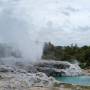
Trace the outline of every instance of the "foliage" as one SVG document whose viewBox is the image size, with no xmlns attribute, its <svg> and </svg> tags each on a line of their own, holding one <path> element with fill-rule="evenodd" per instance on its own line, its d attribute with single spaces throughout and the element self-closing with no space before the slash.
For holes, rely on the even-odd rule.
<svg viewBox="0 0 90 90">
<path fill-rule="evenodd" d="M 42 58 L 45 59 L 50 60 L 51 59 L 58 60 L 67 61 L 74 62 L 74 60 L 78 60 L 80 62 L 80 66 L 83 68 L 88 67 L 90 67 L 90 46 L 85 46 L 79 47 L 76 45 L 71 44 L 70 46 L 55 46 L 49 42 L 50 43 L 45 43 L 43 51 L 43 54 Z"/>
</svg>

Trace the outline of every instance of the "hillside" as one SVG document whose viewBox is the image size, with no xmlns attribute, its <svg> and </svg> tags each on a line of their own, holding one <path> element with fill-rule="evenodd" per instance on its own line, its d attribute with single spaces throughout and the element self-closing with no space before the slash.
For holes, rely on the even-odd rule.
<svg viewBox="0 0 90 90">
<path fill-rule="evenodd" d="M 90 62 L 89 64 L 90 60 L 90 46 L 84 46 L 80 47 L 76 45 L 73 45 L 73 44 L 69 46 L 54 46 L 52 43 L 48 42 L 50 43 L 45 43 L 43 50 L 43 53 L 42 58 L 45 59 L 49 60 L 48 59 L 50 60 L 51 59 L 63 61 L 68 61 L 73 63 L 77 61 L 76 60 L 79 62 L 81 67 L 84 68 L 90 68 Z"/>
</svg>

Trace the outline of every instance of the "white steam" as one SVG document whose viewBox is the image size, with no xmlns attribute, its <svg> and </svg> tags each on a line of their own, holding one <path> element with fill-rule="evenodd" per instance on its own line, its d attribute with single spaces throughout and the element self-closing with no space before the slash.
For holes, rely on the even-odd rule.
<svg viewBox="0 0 90 90">
<path fill-rule="evenodd" d="M 30 60 L 36 60 L 41 58 L 43 43 L 37 42 L 38 40 L 39 39 L 35 37 L 33 32 L 31 31 L 36 30 L 33 27 L 32 23 L 31 25 L 31 20 L 29 17 L 29 21 L 24 18 L 24 16 L 26 17 L 26 12 L 23 12 L 21 7 L 17 9 L 17 7 L 19 3 L 19 1 L 15 0 L 10 1 L 8 0 L 1 0 L 0 3 L 1 7 L 0 5 L 1 10 L 0 15 L 0 42 L 3 43 L 8 43 L 13 45 L 19 48 L 20 49 L 22 53 L 25 58 L 30 58 Z M 18 15 L 18 9 L 20 13 Z M 22 5 L 21 2 L 20 5 Z M 25 13 L 25 14 L 21 14 L 24 13 Z"/>
</svg>

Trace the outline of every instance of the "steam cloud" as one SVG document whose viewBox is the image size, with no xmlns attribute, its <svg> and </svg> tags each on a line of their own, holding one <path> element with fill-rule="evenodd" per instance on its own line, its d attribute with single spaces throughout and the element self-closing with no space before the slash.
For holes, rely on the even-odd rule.
<svg viewBox="0 0 90 90">
<path fill-rule="evenodd" d="M 32 32 L 31 33 L 30 35 L 30 31 L 32 31 L 33 31 L 32 24 L 30 23 L 25 19 L 24 18 L 22 14 L 18 15 L 16 15 L 18 12 L 18 10 L 16 10 L 16 6 L 18 5 L 19 1 L 17 3 L 17 0 L 12 0 L 14 1 L 9 2 L 9 0 L 1 0 L 0 3 L 2 6 L 1 5 L 0 20 L 0 42 L 2 43 L 6 43 L 14 45 L 14 46 L 19 48 L 25 58 L 30 58 L 30 60 L 36 60 L 41 58 L 43 44 L 38 42 L 37 43 L 37 39 L 34 39 L 34 34 L 32 34 Z M 31 20 L 29 21 L 31 22 Z"/>
</svg>

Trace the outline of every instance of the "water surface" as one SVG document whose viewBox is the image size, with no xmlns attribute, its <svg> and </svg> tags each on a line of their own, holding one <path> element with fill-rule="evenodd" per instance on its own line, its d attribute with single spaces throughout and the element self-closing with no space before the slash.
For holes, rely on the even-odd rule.
<svg viewBox="0 0 90 90">
<path fill-rule="evenodd" d="M 79 76 L 75 77 L 56 77 L 56 79 L 64 83 L 75 84 L 77 85 L 90 86 L 90 76 Z"/>
</svg>

